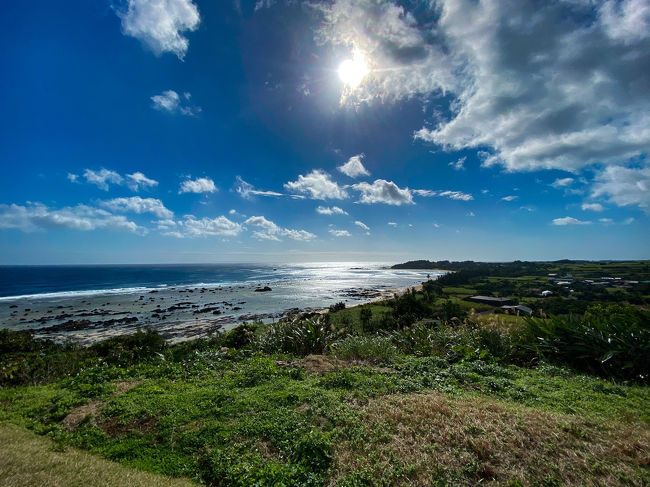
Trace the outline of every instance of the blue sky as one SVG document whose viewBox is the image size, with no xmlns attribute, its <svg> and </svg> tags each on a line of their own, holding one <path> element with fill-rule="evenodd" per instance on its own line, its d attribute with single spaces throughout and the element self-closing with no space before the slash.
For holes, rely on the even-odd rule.
<svg viewBox="0 0 650 487">
<path fill-rule="evenodd" d="M 340 260 L 401 261 L 410 258 L 495 260 L 532 259 L 621 259 L 650 257 L 650 77 L 650 4 L 649 0 L 568 1 L 553 2 L 449 0 L 422 2 L 366 0 L 299 1 L 98 0 L 36 1 L 3 4 L 0 19 L 1 102 L 0 121 L 0 264 L 261 261 L 283 262 Z"/>
</svg>

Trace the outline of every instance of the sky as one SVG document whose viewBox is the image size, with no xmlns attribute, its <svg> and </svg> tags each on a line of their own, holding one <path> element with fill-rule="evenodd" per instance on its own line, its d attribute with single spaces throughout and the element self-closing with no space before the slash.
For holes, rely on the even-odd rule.
<svg viewBox="0 0 650 487">
<path fill-rule="evenodd" d="M 433 0 L 427 1 L 333 0 L 327 1 L 247 0 L 25 0 L 0 6 L 0 170 L 0 264 L 176 263 L 350 261 L 400 262 L 408 259 L 461 260 L 648 259 L 650 251 L 650 0 Z"/>
</svg>

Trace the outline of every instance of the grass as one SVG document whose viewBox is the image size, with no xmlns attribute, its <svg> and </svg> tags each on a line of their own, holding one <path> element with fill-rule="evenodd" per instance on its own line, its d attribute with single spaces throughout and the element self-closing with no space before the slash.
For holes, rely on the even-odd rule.
<svg viewBox="0 0 650 487">
<path fill-rule="evenodd" d="M 13 487 L 84 487 L 88 486 L 99 487 L 147 487 L 153 485 L 163 487 L 189 487 L 196 484 L 182 479 L 172 479 L 126 467 L 77 449 L 63 447 L 58 443 L 11 424 L 0 424 L 0 442 L 3 452 L 0 456 L 0 486 Z"/>
<path fill-rule="evenodd" d="M 508 315 L 463 316 L 477 305 L 460 299 L 469 290 L 461 285 L 441 289 L 431 284 L 424 292 L 327 314 L 304 316 L 299 320 L 265 325 L 243 325 L 225 335 L 168 346 L 156 334 L 142 333 L 83 349 L 36 342 L 25 334 L 0 333 L 0 425 L 73 457 L 69 466 L 50 468 L 60 485 L 97 485 L 76 468 L 76 454 L 107 459 L 96 475 L 110 475 L 114 468 L 163 475 L 165 479 L 216 486 L 345 486 L 454 485 L 551 486 L 650 485 L 650 389 L 645 371 L 647 314 L 642 307 L 596 306 L 570 320 L 530 320 Z M 49 485 L 30 475 L 45 471 L 48 454 L 24 454 L 6 461 L 33 485 Z M 21 485 L 5 470 L 0 470 L 0 484 Z M 29 429 L 43 437 L 35 437 L 6 423 Z M 599 363 L 620 364 L 602 368 Z"/>
<path fill-rule="evenodd" d="M 365 434 L 337 444 L 332 485 L 415 486 L 448 485 L 508 485 L 512 486 L 555 485 L 575 486 L 582 485 L 643 486 L 650 480 L 647 464 L 650 447 L 650 432 L 637 430 L 627 425 L 613 425 L 568 415 L 546 413 L 484 398 L 454 399 L 438 393 L 381 396 L 360 407 Z"/>
</svg>

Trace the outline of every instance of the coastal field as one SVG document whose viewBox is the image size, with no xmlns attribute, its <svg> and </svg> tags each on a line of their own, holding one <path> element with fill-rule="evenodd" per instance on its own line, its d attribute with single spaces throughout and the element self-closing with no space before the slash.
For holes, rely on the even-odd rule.
<svg viewBox="0 0 650 487">
<path fill-rule="evenodd" d="M 55 462 L 83 463 L 121 478 L 125 475 L 161 475 L 169 482 L 223 486 L 331 486 L 490 485 L 517 486 L 644 486 L 650 484 L 650 322 L 647 262 L 613 264 L 601 276 L 595 263 L 570 263 L 571 272 L 547 270 L 546 263 L 521 265 L 451 263 L 454 272 L 423 284 L 419 290 L 353 308 L 335 302 L 325 314 L 307 313 L 275 323 L 248 323 L 210 337 L 170 344 L 150 330 L 81 347 L 39 340 L 27 333 L 0 330 L 0 429 L 6 450 L 52 452 L 35 458 L 35 473 Z M 0 462 L 0 485 L 22 485 L 19 479 L 38 479 L 15 454 Z M 470 300 L 477 294 L 505 298 L 531 308 L 532 317 Z M 79 468 L 56 467 L 51 475 L 62 480 L 50 485 L 71 485 L 83 477 Z M 588 283 L 611 277 L 612 290 Z M 564 314 L 544 311 L 564 303 Z M 569 287 L 553 279 L 572 275 Z M 548 290 L 554 295 L 542 298 L 541 292 Z"/>
</svg>

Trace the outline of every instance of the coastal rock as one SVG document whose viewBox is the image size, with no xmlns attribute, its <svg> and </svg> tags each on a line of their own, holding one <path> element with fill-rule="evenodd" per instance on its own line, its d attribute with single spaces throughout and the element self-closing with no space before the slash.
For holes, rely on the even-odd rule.
<svg viewBox="0 0 650 487">
<path fill-rule="evenodd" d="M 257 292 L 266 292 L 273 291 L 271 290 L 273 289 L 268 286 L 263 286 L 265 287 L 260 287 L 255 289 L 254 291 Z"/>
</svg>

